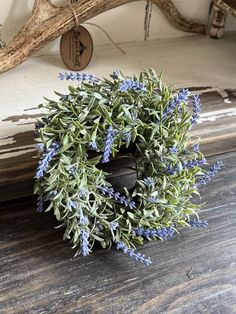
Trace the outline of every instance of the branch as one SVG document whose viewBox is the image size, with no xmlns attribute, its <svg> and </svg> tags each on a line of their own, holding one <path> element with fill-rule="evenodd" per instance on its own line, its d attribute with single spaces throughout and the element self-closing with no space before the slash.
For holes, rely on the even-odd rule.
<svg viewBox="0 0 236 314">
<path fill-rule="evenodd" d="M 236 17 L 236 5 L 235 0 L 213 0 L 214 6 L 223 12 L 223 13 L 227 15 L 230 14 Z"/>
<path fill-rule="evenodd" d="M 35 2 L 31 17 L 8 45 L 0 51 L 0 73 L 10 70 L 20 64 L 33 54 L 42 48 L 51 41 L 63 34 L 74 27 L 74 16 L 68 6 L 64 7 L 58 7 L 54 5 L 48 0 L 35 0 Z M 78 17 L 78 20 L 82 23 L 104 12 L 122 5 L 139 0 L 83 0 L 76 4 L 72 5 Z M 175 7 L 171 0 L 150 0 L 159 7 L 170 23 L 177 28 L 188 32 L 205 33 L 205 25 L 184 18 Z"/>
</svg>

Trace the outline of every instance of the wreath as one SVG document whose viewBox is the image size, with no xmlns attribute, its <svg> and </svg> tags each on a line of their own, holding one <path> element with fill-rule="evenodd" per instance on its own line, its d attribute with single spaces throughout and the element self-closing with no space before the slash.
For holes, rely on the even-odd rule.
<svg viewBox="0 0 236 314">
<path fill-rule="evenodd" d="M 184 89 L 174 92 L 162 80 L 162 75 L 158 76 L 152 69 L 141 71 L 139 76 L 128 77 L 117 70 L 109 78 L 99 79 L 92 75 L 75 73 L 60 73 L 59 78 L 63 80 L 79 81 L 78 87 L 69 86 L 69 91 L 67 95 L 56 93 L 59 97 L 58 101 L 46 99 L 46 103 L 39 106 L 47 110 L 36 126 L 36 140 L 40 158 L 35 177 L 35 191 L 38 195 L 37 202 L 37 212 L 52 211 L 65 230 L 64 238 L 70 240 L 74 247 L 79 247 L 76 254 L 88 255 L 97 241 L 105 249 L 115 243 L 116 247 L 137 261 L 149 265 L 151 260 L 137 251 L 135 245 L 143 243 L 144 239 L 153 240 L 170 238 L 183 227 L 207 226 L 207 222 L 198 219 L 198 213 L 200 206 L 196 200 L 196 196 L 200 196 L 199 187 L 209 181 L 222 167 L 222 162 L 218 161 L 208 171 L 201 168 L 207 162 L 199 148 L 198 139 L 191 139 L 190 130 L 198 121 L 201 108 L 199 95 L 190 96 L 188 90 Z M 125 159 L 131 162 L 131 166 L 135 179 L 130 186 L 124 186 L 125 180 L 120 181 L 118 187 L 112 184 L 112 164 L 115 160 L 119 167 Z"/>
</svg>

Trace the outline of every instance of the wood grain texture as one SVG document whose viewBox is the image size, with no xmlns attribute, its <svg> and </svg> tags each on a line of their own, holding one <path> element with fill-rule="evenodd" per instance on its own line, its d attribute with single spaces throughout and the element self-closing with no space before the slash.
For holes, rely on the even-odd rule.
<svg viewBox="0 0 236 314">
<path fill-rule="evenodd" d="M 103 314 L 156 313 L 190 314 L 213 313 L 219 313 L 230 314 L 235 313 L 236 287 L 236 231 L 235 227 L 236 219 L 236 152 L 221 155 L 216 157 L 224 161 L 225 166 L 221 173 L 202 190 L 204 206 L 200 218 L 209 220 L 209 227 L 205 229 L 193 229 L 183 230 L 179 236 L 165 242 L 147 242 L 140 251 L 153 259 L 153 264 L 149 267 L 138 264 L 113 249 L 109 251 L 96 248 L 90 256 L 74 258 L 68 242 L 62 242 L 62 230 L 52 228 L 56 225 L 55 219 L 48 214 L 36 214 L 31 198 L 1 205 L 0 226 L 0 313 L 6 314 L 17 313 L 99 313 Z M 208 159 L 212 163 L 217 159 L 212 157 Z"/>
<path fill-rule="evenodd" d="M 200 123 L 191 131 L 196 139 L 200 136 L 201 149 L 206 156 L 210 156 L 236 150 L 236 90 L 209 90 L 208 86 L 207 88 L 199 88 L 198 93 L 201 89 L 202 111 Z M 33 178 L 37 163 L 36 154 L 33 140 L 34 136 L 33 131 L 27 131 L 16 134 L 12 139 L 11 142 L 4 145 L 0 145 L 0 202 L 32 195 L 33 191 Z M 124 169 L 126 174 L 127 182 L 131 182 L 131 175 L 134 176 L 134 172 L 129 169 Z M 114 182 L 119 183 L 121 175 L 121 171 L 117 171 L 113 175 Z M 19 116 L 8 117 L 13 121 L 26 118 Z M 194 87 L 190 90 L 194 93 Z M 119 168 L 119 164 L 114 167 Z"/>
</svg>

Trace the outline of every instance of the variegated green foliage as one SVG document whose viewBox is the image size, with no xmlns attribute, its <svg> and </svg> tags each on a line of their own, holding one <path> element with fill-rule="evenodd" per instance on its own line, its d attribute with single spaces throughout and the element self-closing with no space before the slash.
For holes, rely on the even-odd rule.
<svg viewBox="0 0 236 314">
<path fill-rule="evenodd" d="M 133 76 L 132 80 L 142 83 L 146 90 L 138 91 L 131 88 L 124 91 L 120 89 L 122 83 L 129 79 L 120 72 L 111 79 L 106 78 L 89 83 L 82 82 L 77 86 L 70 86 L 68 95 L 57 94 L 60 100 L 48 100 L 45 104 L 41 105 L 47 112 L 42 125 L 38 132 L 36 141 L 44 145 L 44 152 L 54 143 L 60 143 L 60 148 L 50 162 L 43 177 L 36 179 L 35 190 L 43 199 L 46 203 L 47 207 L 46 211 L 52 211 L 65 230 L 64 239 L 70 239 L 74 247 L 81 245 L 81 230 L 86 230 L 89 234 L 89 245 L 90 251 L 97 240 L 103 248 L 110 247 L 113 242 L 123 241 L 128 246 L 132 246 L 136 243 L 143 243 L 143 238 L 134 232 L 135 227 L 158 228 L 174 226 L 175 229 L 184 226 L 190 215 L 196 214 L 200 207 L 192 202 L 193 195 L 198 193 L 196 185 L 196 177 L 203 173 L 200 166 L 184 167 L 193 160 L 203 160 L 202 152 L 192 150 L 190 146 L 191 110 L 186 100 L 180 101 L 174 110 L 167 114 L 167 108 L 177 95 L 162 81 L 161 76 L 157 76 L 153 70 L 149 69 L 142 72 L 139 77 Z M 107 173 L 99 169 L 98 165 L 102 158 L 104 150 L 104 136 L 109 126 L 113 127 L 115 134 L 112 144 L 112 156 L 115 157 L 120 151 L 134 159 L 138 179 L 133 189 L 129 191 L 124 187 L 124 195 L 135 202 L 136 208 L 131 209 L 113 198 L 102 194 L 98 187 L 111 187 L 107 180 Z M 96 143 L 96 152 L 92 155 L 89 147 L 92 143 Z M 81 223 L 81 216 L 89 218 Z"/>
</svg>

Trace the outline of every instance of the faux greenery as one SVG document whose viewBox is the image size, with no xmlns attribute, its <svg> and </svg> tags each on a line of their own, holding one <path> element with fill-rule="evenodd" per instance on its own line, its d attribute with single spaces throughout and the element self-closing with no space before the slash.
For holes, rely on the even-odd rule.
<svg viewBox="0 0 236 314">
<path fill-rule="evenodd" d="M 150 264 L 150 259 L 135 251 L 135 245 L 143 243 L 144 239 L 154 240 L 170 237 L 182 227 L 205 226 L 207 223 L 198 219 L 199 206 L 192 201 L 194 195 L 199 196 L 199 185 L 204 184 L 212 178 L 223 165 L 218 161 L 208 172 L 202 170 L 202 166 L 206 161 L 197 144 L 191 144 L 190 131 L 199 118 L 200 108 L 200 101 L 198 96 L 189 97 L 189 90 L 172 91 L 151 68 L 140 73 L 139 77 L 126 77 L 119 71 L 115 71 L 110 78 L 98 79 L 92 75 L 72 73 L 61 73 L 60 79 L 80 81 L 78 86 L 69 86 L 69 93 L 65 95 L 57 93 L 59 101 L 49 100 L 42 107 L 47 110 L 47 115 L 37 124 L 37 144 L 41 157 L 36 173 L 35 191 L 38 195 L 38 210 L 52 211 L 65 230 L 64 239 L 70 239 L 74 246 L 79 248 L 77 252 L 86 255 L 90 253 L 95 242 L 99 242 L 103 248 L 110 248 L 113 243 L 126 254 L 145 264 Z M 108 181 L 108 174 L 101 170 L 100 164 L 117 157 L 128 156 L 134 161 L 137 178 L 133 188 L 129 190 L 124 186 L 123 191 L 117 191 Z"/>
</svg>

